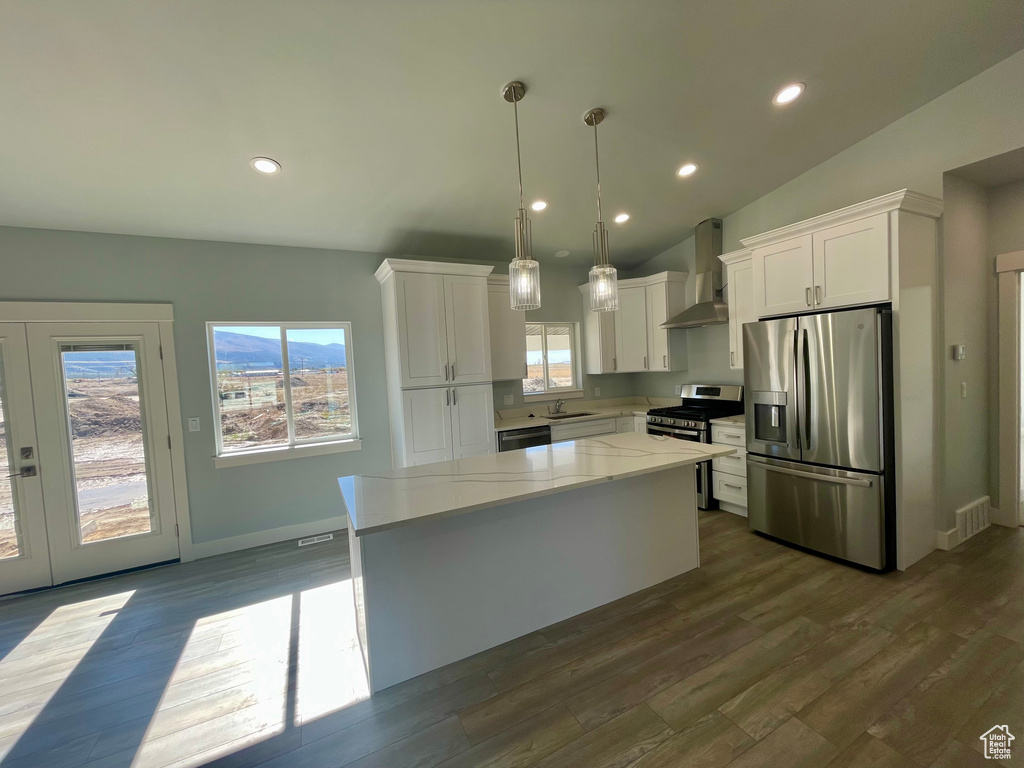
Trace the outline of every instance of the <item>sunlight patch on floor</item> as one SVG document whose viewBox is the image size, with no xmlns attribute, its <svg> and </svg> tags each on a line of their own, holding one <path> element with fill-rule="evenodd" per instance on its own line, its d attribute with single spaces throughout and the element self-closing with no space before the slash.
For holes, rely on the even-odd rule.
<svg viewBox="0 0 1024 768">
<path fill-rule="evenodd" d="M 297 705 L 295 715 L 295 725 L 343 708 L 368 697 L 370 692 L 357 635 L 351 580 L 346 580 L 303 591 L 300 598 Z"/>
<path fill-rule="evenodd" d="M 293 596 L 284 596 L 197 620 L 134 760 L 132 768 L 148 768 L 173 763 L 177 766 L 185 743 L 192 757 L 179 764 L 183 767 L 201 765 L 225 751 L 233 751 L 278 734 L 284 730 L 289 710 L 289 674 L 293 637 Z"/>
<path fill-rule="evenodd" d="M 27 730 L 87 654 L 135 592 L 128 591 L 58 607 L 0 661 L 0 687 L 4 693 L 4 705 L 0 712 L 0 761 L 14 749 L 21 734 Z M 75 645 L 67 647 L 63 644 L 70 633 L 74 633 Z"/>
</svg>

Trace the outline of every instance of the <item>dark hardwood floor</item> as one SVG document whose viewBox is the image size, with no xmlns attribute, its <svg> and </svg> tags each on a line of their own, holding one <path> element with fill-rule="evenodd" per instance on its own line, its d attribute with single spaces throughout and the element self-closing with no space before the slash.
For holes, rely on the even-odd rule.
<svg viewBox="0 0 1024 768">
<path fill-rule="evenodd" d="M 0 768 L 199 766 L 262 766 L 266 768 L 547 767 L 611 768 L 876 766 L 896 768 L 988 765 L 979 736 L 995 724 L 1006 725 L 1019 739 L 1011 765 L 1024 765 L 1024 530 L 991 527 L 952 552 L 936 552 L 905 573 L 870 574 L 791 549 L 747 532 L 744 520 L 722 512 L 701 513 L 701 569 L 368 697 L 355 640 L 345 538 L 299 551 L 292 542 L 50 591 L 0 602 Z"/>
</svg>

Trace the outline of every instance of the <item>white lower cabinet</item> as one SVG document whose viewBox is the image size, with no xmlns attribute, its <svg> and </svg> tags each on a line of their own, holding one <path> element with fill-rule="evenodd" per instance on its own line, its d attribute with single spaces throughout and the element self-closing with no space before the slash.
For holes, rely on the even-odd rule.
<svg viewBox="0 0 1024 768">
<path fill-rule="evenodd" d="M 741 424 L 712 424 L 712 444 L 734 447 L 736 451 L 735 455 L 717 457 L 712 460 L 713 480 L 713 492 L 721 509 L 743 516 L 747 516 L 747 495 L 745 426 Z"/>
<path fill-rule="evenodd" d="M 616 432 L 618 433 L 633 432 L 635 429 L 632 416 L 616 417 Z"/>
<path fill-rule="evenodd" d="M 402 394 L 403 409 L 404 449 L 401 466 L 413 466 L 485 454 L 494 452 L 493 398 L 491 384 L 405 390 Z"/>
<path fill-rule="evenodd" d="M 640 433 L 646 434 L 647 430 L 647 420 L 646 415 L 642 416 L 633 416 L 634 431 Z"/>
</svg>

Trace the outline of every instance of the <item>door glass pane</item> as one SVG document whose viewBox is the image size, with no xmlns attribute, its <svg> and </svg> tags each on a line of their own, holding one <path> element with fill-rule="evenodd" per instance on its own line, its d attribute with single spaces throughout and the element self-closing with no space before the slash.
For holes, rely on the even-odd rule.
<svg viewBox="0 0 1024 768">
<path fill-rule="evenodd" d="M 218 407 L 221 424 L 222 445 L 225 453 L 234 451 L 288 444 L 288 428 L 285 407 L 281 330 L 279 326 L 224 326 L 213 328 L 214 352 L 217 371 Z"/>
<path fill-rule="evenodd" d="M 296 440 L 308 440 L 343 437 L 352 433 L 352 429 L 347 374 L 346 338 L 344 328 L 308 329 L 287 329 L 286 334 L 289 364 L 292 412 Z"/>
<path fill-rule="evenodd" d="M 572 358 L 573 345 L 572 340 L 572 327 L 565 325 L 545 325 L 548 371 L 548 389 L 559 388 L 574 388 L 574 380 Z"/>
<path fill-rule="evenodd" d="M 0 560 L 20 556 L 17 509 L 14 494 L 14 479 L 9 479 L 8 475 L 15 471 L 12 467 L 16 466 L 12 454 L 12 447 L 9 443 L 8 436 L 6 412 L 7 403 L 3 363 L 3 349 L 0 345 Z"/>
<path fill-rule="evenodd" d="M 70 427 L 72 461 L 81 542 L 86 543 L 151 532 L 152 524 L 138 378 L 139 364 L 136 350 L 128 344 L 112 345 L 76 345 L 62 347 L 61 354 Z"/>
</svg>

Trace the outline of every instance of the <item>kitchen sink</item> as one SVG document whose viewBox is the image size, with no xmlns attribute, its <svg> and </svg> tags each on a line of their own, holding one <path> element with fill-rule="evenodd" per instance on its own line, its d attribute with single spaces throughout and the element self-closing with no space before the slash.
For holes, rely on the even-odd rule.
<svg viewBox="0 0 1024 768">
<path fill-rule="evenodd" d="M 595 415 L 593 412 L 577 412 L 575 413 L 565 413 L 549 414 L 544 417 L 545 418 L 553 420 L 558 420 Z"/>
</svg>

